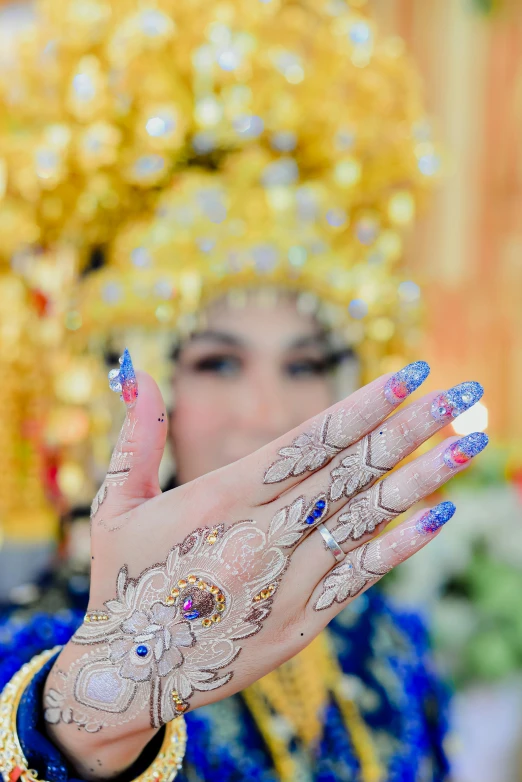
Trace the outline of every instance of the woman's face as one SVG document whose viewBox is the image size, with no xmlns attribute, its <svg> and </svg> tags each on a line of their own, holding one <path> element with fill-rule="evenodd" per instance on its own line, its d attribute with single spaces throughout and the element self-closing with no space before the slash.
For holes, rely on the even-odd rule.
<svg viewBox="0 0 522 782">
<path fill-rule="evenodd" d="M 174 411 L 171 421 L 171 433 L 179 483 L 184 483 L 247 455 L 329 406 L 334 401 L 333 386 L 330 378 L 331 352 L 327 338 L 313 317 L 299 313 L 293 299 L 281 297 L 275 306 L 264 306 L 256 297 L 249 297 L 248 304 L 240 310 L 232 309 L 223 302 L 217 302 L 208 309 L 205 328 L 182 346 L 174 380 Z"/>
</svg>

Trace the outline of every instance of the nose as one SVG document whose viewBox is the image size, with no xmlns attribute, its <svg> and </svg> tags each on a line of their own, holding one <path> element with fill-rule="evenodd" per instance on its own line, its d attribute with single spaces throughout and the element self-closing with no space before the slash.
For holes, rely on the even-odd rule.
<svg viewBox="0 0 522 782">
<path fill-rule="evenodd" d="M 284 385 L 279 374 L 275 372 L 260 371 L 256 373 L 254 380 L 242 396 L 240 405 L 237 410 L 238 419 L 242 429 L 252 435 L 267 442 L 283 434 L 292 427 L 292 402 L 288 389 Z"/>
</svg>

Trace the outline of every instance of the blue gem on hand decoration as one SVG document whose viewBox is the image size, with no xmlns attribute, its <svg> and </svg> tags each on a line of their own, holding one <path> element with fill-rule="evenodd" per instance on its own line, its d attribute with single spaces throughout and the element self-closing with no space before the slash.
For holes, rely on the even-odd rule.
<svg viewBox="0 0 522 782">
<path fill-rule="evenodd" d="M 316 501 L 313 507 L 305 519 L 305 523 L 309 525 L 313 524 L 324 515 L 325 510 L 326 506 L 326 501 L 322 499 Z"/>
<path fill-rule="evenodd" d="M 140 644 L 136 649 L 136 654 L 140 657 L 144 658 L 145 657 L 149 654 L 149 648 L 145 645 L 144 644 Z"/>
<path fill-rule="evenodd" d="M 317 501 L 314 505 L 313 509 L 309 511 L 309 513 L 304 522 L 309 525 L 313 524 L 324 515 L 325 510 L 326 506 L 326 501 L 321 499 Z"/>
</svg>

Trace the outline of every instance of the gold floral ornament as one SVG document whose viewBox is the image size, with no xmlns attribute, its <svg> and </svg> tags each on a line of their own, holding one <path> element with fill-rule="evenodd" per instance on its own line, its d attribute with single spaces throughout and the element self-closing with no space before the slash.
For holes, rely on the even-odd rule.
<svg viewBox="0 0 522 782">
<path fill-rule="evenodd" d="M 77 336 L 134 325 L 184 331 L 194 326 L 196 313 L 213 297 L 255 287 L 286 287 L 304 294 L 304 306 L 314 308 L 313 297 L 329 323 L 345 329 L 347 338 L 363 355 L 366 377 L 384 370 L 380 360 L 387 356 L 402 356 L 411 349 L 419 314 L 419 287 L 399 274 L 404 229 L 412 222 L 424 193 L 441 166 L 423 110 L 419 80 L 398 39 L 382 37 L 360 3 L 249 3 L 239 1 L 215 5 L 194 2 L 183 5 L 177 25 L 186 32 L 178 56 L 181 70 L 191 86 L 193 109 L 190 131 L 190 165 L 180 164 L 149 216 L 124 224 L 108 247 L 106 269 L 91 276 L 81 288 L 82 327 Z M 197 9 L 198 26 L 189 21 Z"/>
<path fill-rule="evenodd" d="M 171 59 L 176 31 L 175 21 L 157 8 L 122 2 L 115 5 L 94 0 L 71 0 L 61 3 L 51 1 L 38 3 L 35 24 L 18 45 L 16 64 L 0 76 L 0 136 L 2 144 L 5 202 L 18 221 L 27 223 L 30 229 L 26 237 L 14 226 L 8 251 L 27 242 L 71 241 L 81 251 L 110 237 L 112 221 L 144 207 L 153 188 L 166 181 L 185 144 L 191 113 L 191 93 Z"/>
<path fill-rule="evenodd" d="M 300 307 L 321 310 L 321 317 L 343 329 L 363 360 L 363 380 L 406 363 L 414 343 L 420 308 L 419 287 L 399 274 L 403 234 L 440 167 L 440 157 L 425 116 L 417 73 L 398 38 L 381 35 L 363 1 L 232 0 L 214 3 L 203 0 L 170 1 L 39 0 L 34 25 L 18 42 L 16 63 L 0 75 L 0 225 L 3 237 L 0 261 L 26 282 L 30 299 L 39 302 L 38 328 L 29 330 L 53 357 L 44 363 L 54 377 L 58 405 L 49 418 L 48 439 L 64 461 L 58 473 L 69 498 L 90 497 L 92 487 L 73 450 L 91 431 L 100 466 L 107 461 L 109 417 L 102 403 L 89 411 L 91 427 L 79 405 L 96 396 L 101 377 L 76 351 L 124 338 L 121 330 L 130 324 L 142 333 L 191 329 L 201 306 L 215 294 L 228 294 L 239 303 L 243 287 L 289 287 L 299 292 Z M 106 267 L 96 274 L 80 276 L 81 265 L 101 243 Z M 14 396 L 22 381 L 9 358 Z M 158 349 L 151 371 L 161 375 L 164 358 Z M 61 258 L 66 256 L 70 273 L 64 281 Z M 14 483 L 15 461 L 3 480 Z M 103 329 L 103 339 L 93 342 L 90 335 Z M 74 375 L 74 399 L 66 388 Z M 65 415 L 74 417 L 75 426 L 64 425 Z M 9 433 L 8 451 L 16 451 Z M 67 332 L 78 341 L 65 342 Z"/>
<path fill-rule="evenodd" d="M 314 179 L 273 186 L 265 179 L 273 164 L 266 153 L 238 153 L 221 174 L 194 168 L 178 176 L 158 202 L 155 216 L 123 228 L 112 245 L 107 268 L 91 276 L 84 282 L 80 307 L 84 335 L 110 333 L 112 329 L 134 326 L 137 319 L 144 328 L 181 331 L 195 327 L 199 310 L 213 298 L 224 295 L 240 298 L 243 291 L 254 288 L 274 288 L 298 292 L 300 307 L 315 313 L 325 324 L 344 331 L 348 342 L 359 349 L 371 372 L 379 368 L 373 362 L 389 354 L 403 354 L 419 315 L 418 287 L 396 269 L 401 238 L 384 210 L 375 208 L 380 228 L 371 242 L 361 241 L 358 224 L 348 211 L 344 225 L 339 225 L 334 217 L 343 207 L 338 190 Z M 250 184 L 245 172 L 250 169 Z"/>
<path fill-rule="evenodd" d="M 171 1 L 110 3 L 103 0 L 40 0 L 34 27 L 20 43 L 17 63 L 0 77 L 0 135 L 3 151 L 2 175 L 5 204 L 17 221 L 4 242 L 10 253 L 17 243 L 67 240 L 85 250 L 112 237 L 115 221 L 149 208 L 172 174 L 197 161 L 219 167 L 236 150 L 258 147 L 266 151 L 275 166 L 267 174 L 274 187 L 296 177 L 317 179 L 339 189 L 345 212 L 356 207 L 359 230 L 368 243 L 379 229 L 375 199 L 399 226 L 411 221 L 419 194 L 441 164 L 425 121 L 416 74 L 397 39 L 381 37 L 360 3 L 338 2 L 253 2 L 245 0 L 211 3 L 194 0 L 175 5 Z M 332 219 L 343 222 L 343 209 Z"/>
</svg>

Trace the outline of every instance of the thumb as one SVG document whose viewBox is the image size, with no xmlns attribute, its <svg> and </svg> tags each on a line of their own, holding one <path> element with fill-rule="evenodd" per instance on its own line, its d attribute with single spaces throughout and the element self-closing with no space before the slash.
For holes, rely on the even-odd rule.
<svg viewBox="0 0 522 782">
<path fill-rule="evenodd" d="M 119 392 L 128 410 L 119 437 L 112 455 L 107 475 L 94 500 L 91 509 L 91 519 L 107 526 L 110 520 L 136 507 L 145 501 L 161 493 L 158 472 L 165 445 L 168 426 L 164 402 L 157 384 L 150 375 L 144 372 L 135 373 L 129 352 L 126 348 L 120 360 L 120 367 L 109 372 L 109 383 L 112 390 Z"/>
</svg>

